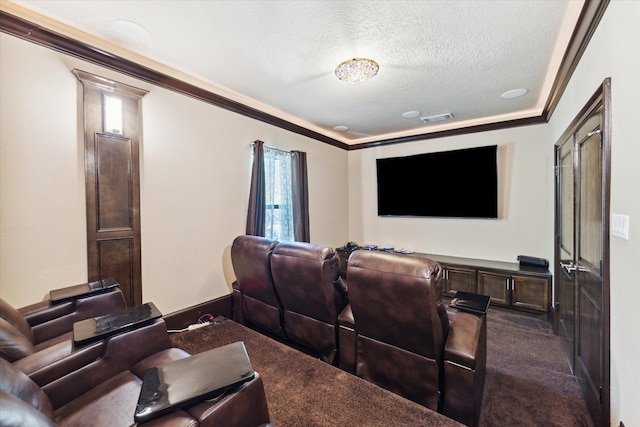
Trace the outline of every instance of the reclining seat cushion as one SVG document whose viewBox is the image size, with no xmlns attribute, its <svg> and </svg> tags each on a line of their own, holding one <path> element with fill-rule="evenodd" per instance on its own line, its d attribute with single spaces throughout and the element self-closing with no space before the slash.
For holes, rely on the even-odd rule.
<svg viewBox="0 0 640 427">
<path fill-rule="evenodd" d="M 275 290 L 272 279 L 270 262 L 273 250 L 278 245 L 277 241 L 255 236 L 240 235 L 232 243 L 231 254 L 232 264 L 242 296 L 242 312 L 245 320 L 252 325 L 279 336 L 283 336 L 281 321 L 282 313 L 282 307 Z"/>
<path fill-rule="evenodd" d="M 32 354 L 36 351 L 34 346 L 31 341 L 16 328 L 3 318 L 0 318 L 0 357 L 11 362 L 21 359 Z"/>
<path fill-rule="evenodd" d="M 339 260 L 334 248 L 326 246 L 300 242 L 281 243 L 275 248 L 271 262 L 272 273 L 276 290 L 281 299 L 284 311 L 284 326 L 289 339 L 317 351 L 331 363 L 336 346 L 336 331 L 337 317 L 347 303 L 340 294 L 346 290 L 335 288 L 343 283 L 339 279 Z"/>
<path fill-rule="evenodd" d="M 18 398 L 44 414 L 48 419 L 53 419 L 53 410 L 51 402 L 47 395 L 30 378 L 11 363 L 4 359 L 0 359 L 0 390 L 8 393 Z"/>
<path fill-rule="evenodd" d="M 34 343 L 34 338 L 31 327 L 27 321 L 21 313 L 16 309 L 10 305 L 4 300 L 0 297 L 0 318 L 5 320 L 12 325 L 32 343 Z"/>
</svg>

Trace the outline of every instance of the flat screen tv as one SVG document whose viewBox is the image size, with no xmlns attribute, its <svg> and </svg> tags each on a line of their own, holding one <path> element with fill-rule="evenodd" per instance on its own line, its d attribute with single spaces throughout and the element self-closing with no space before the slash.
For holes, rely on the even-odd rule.
<svg viewBox="0 0 640 427">
<path fill-rule="evenodd" d="M 457 218 L 498 218 L 498 199 L 497 146 L 490 146 L 381 159 L 376 160 L 377 178 L 378 216 L 448 217 Z"/>
</svg>

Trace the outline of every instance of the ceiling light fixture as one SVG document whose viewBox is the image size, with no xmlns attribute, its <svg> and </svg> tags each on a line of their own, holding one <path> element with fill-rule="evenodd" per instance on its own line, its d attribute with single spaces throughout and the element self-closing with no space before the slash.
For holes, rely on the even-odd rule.
<svg viewBox="0 0 640 427">
<path fill-rule="evenodd" d="M 340 63 L 335 70 L 335 74 L 337 78 L 348 83 L 357 84 L 365 82 L 373 77 L 378 73 L 379 67 L 378 63 L 373 60 L 365 58 L 353 58 Z"/>
<path fill-rule="evenodd" d="M 344 132 L 349 130 L 349 127 L 345 125 L 339 125 L 334 127 L 334 130 L 341 132 Z"/>
</svg>

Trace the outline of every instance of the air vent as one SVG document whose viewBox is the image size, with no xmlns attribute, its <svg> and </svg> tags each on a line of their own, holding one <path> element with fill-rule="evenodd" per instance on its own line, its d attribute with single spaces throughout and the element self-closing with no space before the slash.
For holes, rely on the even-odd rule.
<svg viewBox="0 0 640 427">
<path fill-rule="evenodd" d="M 421 117 L 420 120 L 424 123 L 426 124 L 451 119 L 454 117 L 451 113 L 446 113 L 444 114 L 437 115 L 426 117 Z"/>
</svg>

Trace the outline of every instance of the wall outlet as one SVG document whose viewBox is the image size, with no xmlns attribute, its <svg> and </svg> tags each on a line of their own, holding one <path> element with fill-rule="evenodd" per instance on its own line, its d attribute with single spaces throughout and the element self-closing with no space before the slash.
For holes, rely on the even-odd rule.
<svg viewBox="0 0 640 427">
<path fill-rule="evenodd" d="M 613 214 L 611 216 L 611 235 L 622 238 L 622 239 L 629 240 L 629 215 Z"/>
</svg>

